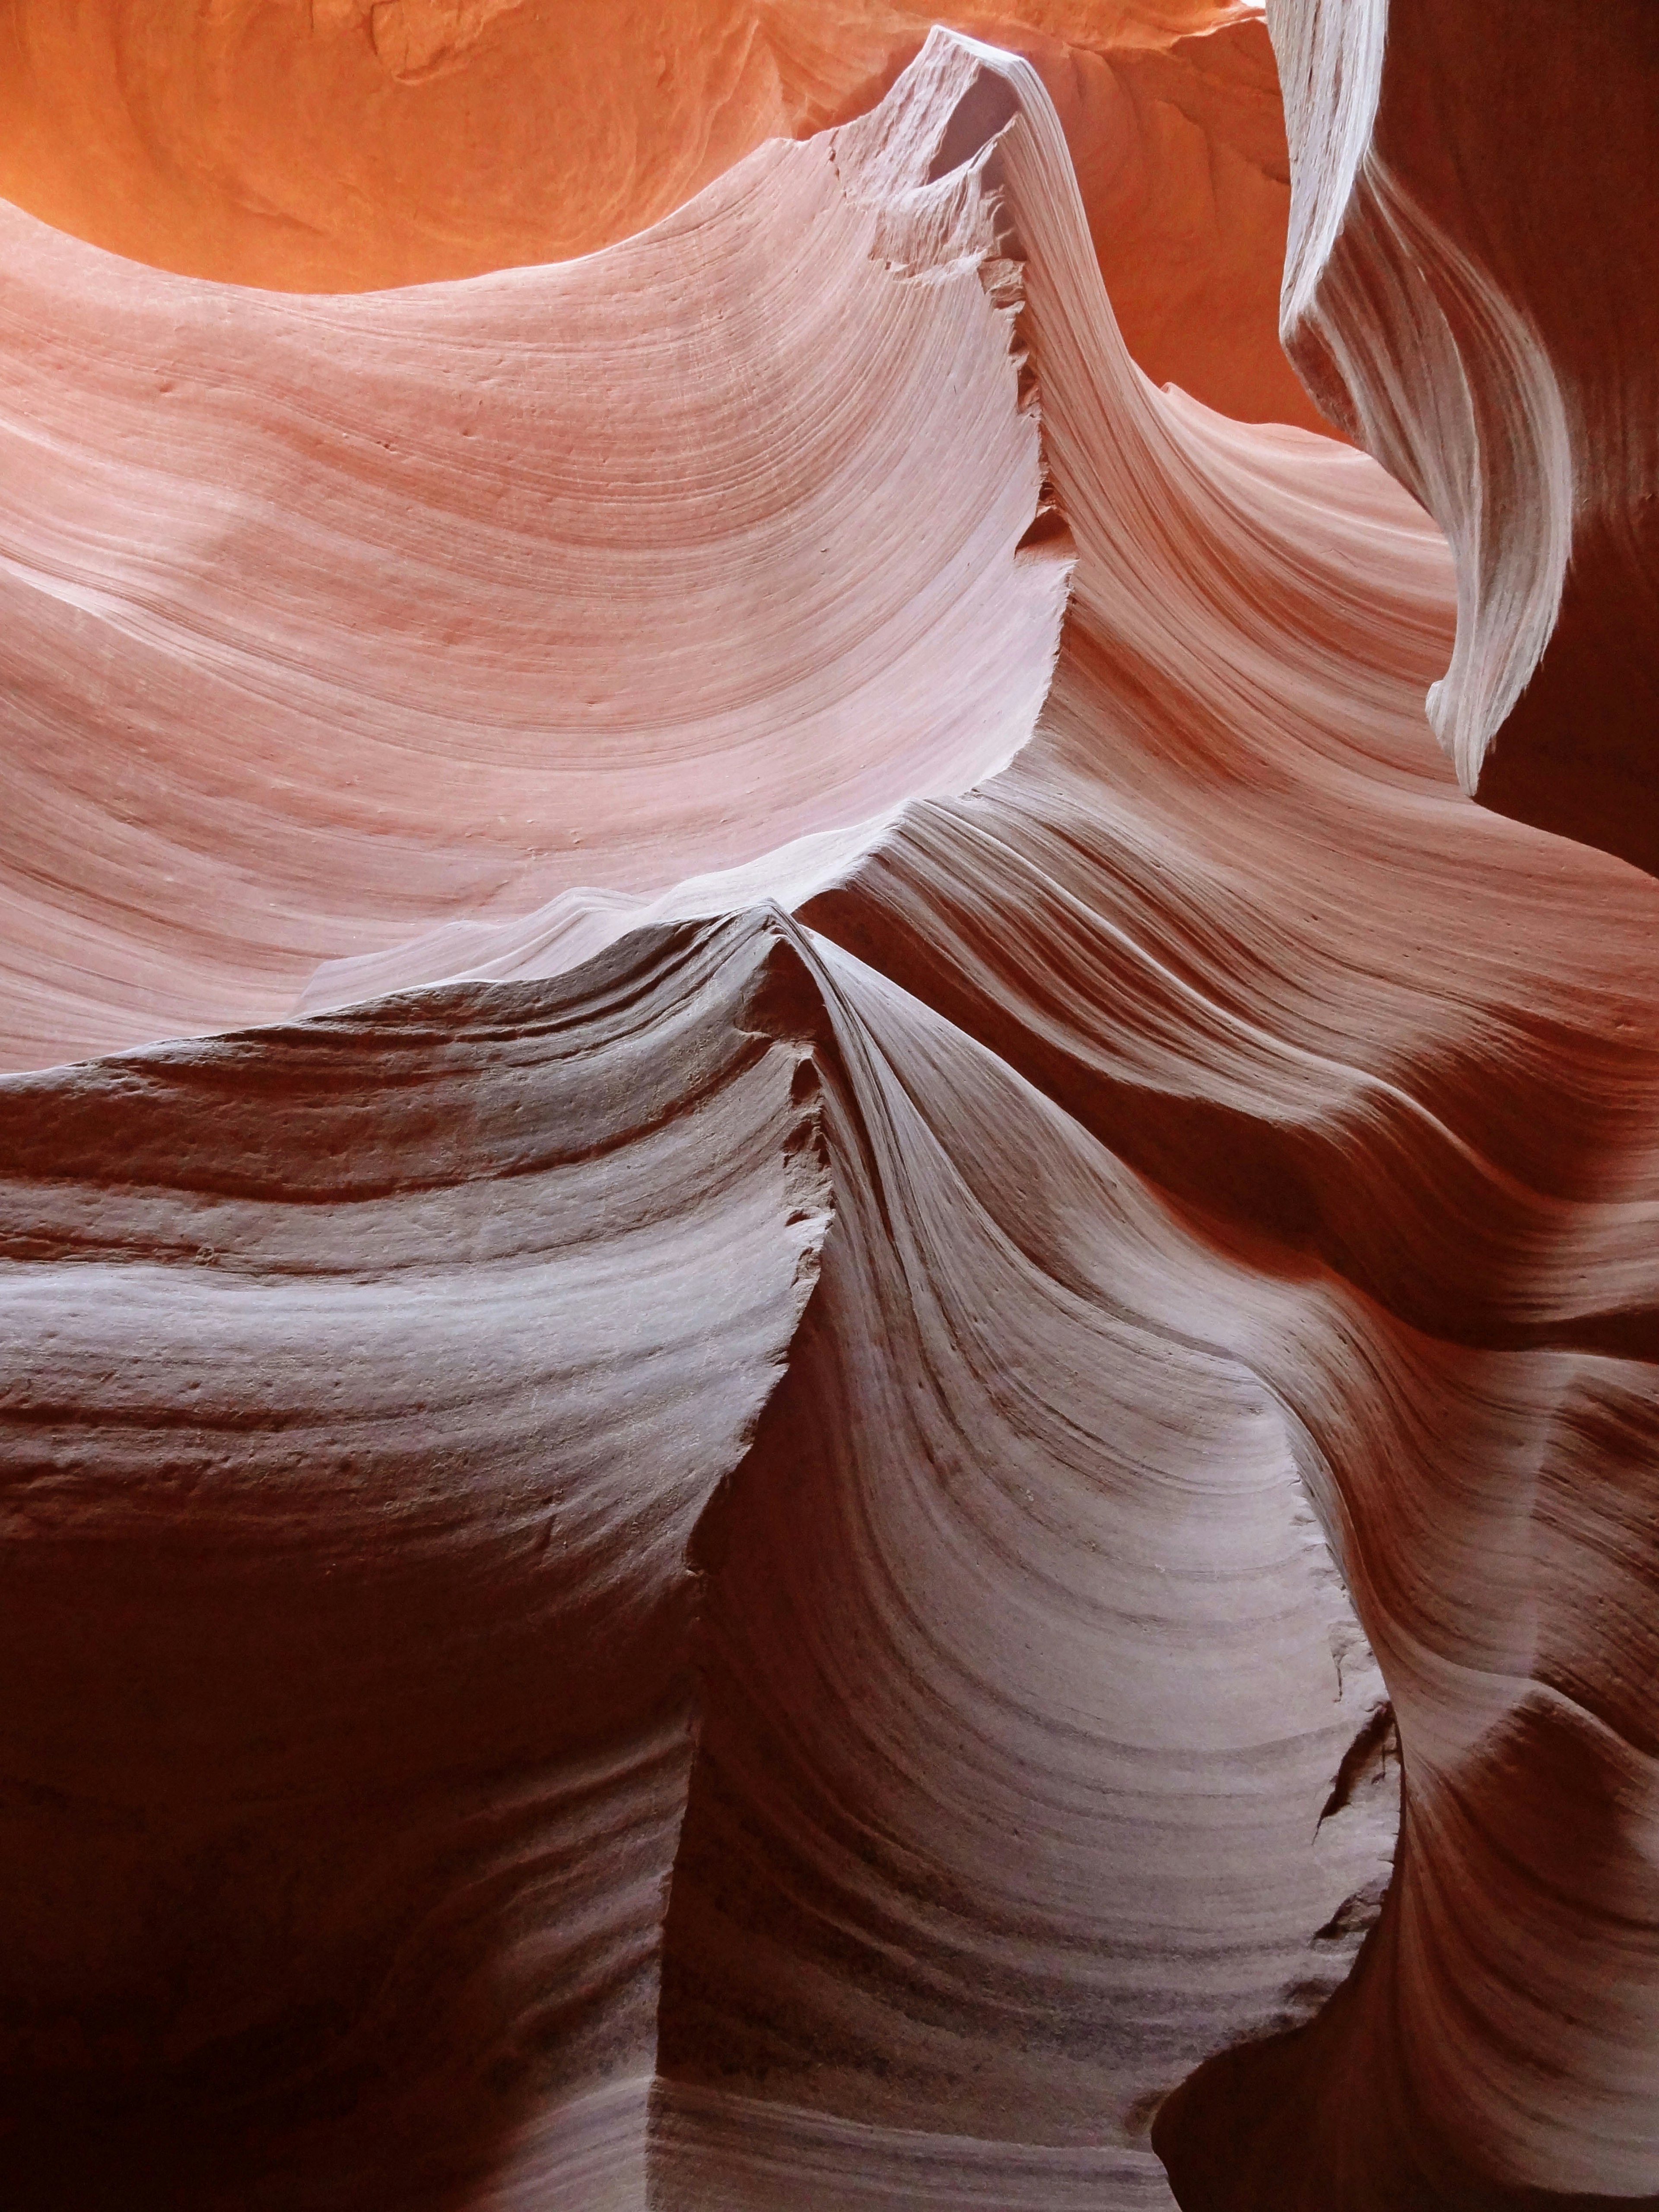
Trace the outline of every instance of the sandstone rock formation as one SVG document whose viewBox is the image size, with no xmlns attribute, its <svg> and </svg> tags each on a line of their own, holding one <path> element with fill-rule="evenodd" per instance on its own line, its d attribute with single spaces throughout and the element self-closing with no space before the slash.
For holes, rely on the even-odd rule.
<svg viewBox="0 0 1659 2212">
<path fill-rule="evenodd" d="M 1401 1856 L 1382 1920 L 1352 1982 L 1305 2035 L 1215 2060 L 1160 2115 L 1160 2140 L 1183 2205 L 1541 2207 L 1659 2202 L 1659 1863 L 1655 1826 L 1653 1331 L 1645 1272 L 1644 1076 L 1627 1063 L 1620 1140 L 1577 1113 L 1601 1049 L 1582 1035 L 1559 1065 L 1558 1104 L 1539 1109 L 1536 1157 L 1559 1200 L 1594 1194 L 1616 1242 L 1636 1238 L 1576 1318 L 1535 1310 L 1492 1403 L 1504 1425 L 1439 1504 L 1443 1587 L 1449 1598 L 1462 1551 L 1476 1577 L 1444 1610 L 1423 1604 L 1432 1571 L 1420 1557 L 1411 1656 L 1372 1633 L 1400 1714 L 1407 1773 Z M 1285 299 L 1285 337 L 1322 404 L 1415 490 L 1445 526 L 1458 569 L 1457 642 L 1427 709 L 1464 786 L 1496 809 L 1659 868 L 1650 749 L 1659 681 L 1654 313 L 1659 291 L 1651 228 L 1636 211 L 1659 182 L 1659 40 L 1650 9 L 1561 10 L 1272 0 L 1296 175 Z M 1620 1041 L 1652 1034 L 1646 947 L 1616 933 L 1603 945 L 1602 988 L 1630 994 L 1608 1033 Z M 1510 1111 L 1514 1062 L 1501 1054 L 1489 1070 L 1489 1116 Z M 1612 882 L 1583 896 L 1585 921 L 1604 915 Z M 1428 1693 L 1414 1726 L 1405 1685 L 1415 1674 Z"/>
<path fill-rule="evenodd" d="M 1659 688 L 1659 238 L 1647 213 L 1659 191 L 1659 21 L 1643 0 L 1582 9 L 1463 0 L 1269 0 L 1285 77 L 1296 185 L 1284 301 L 1285 343 L 1328 415 L 1376 453 L 1443 523 L 1459 563 L 1457 647 L 1429 710 L 1466 788 L 1499 811 L 1583 840 L 1659 872 L 1659 809 L 1651 760 Z"/>
<path fill-rule="evenodd" d="M 1231 420 L 1141 373 L 1119 333 L 1060 114 L 1033 61 L 938 30 L 871 111 L 811 138 L 759 145 L 675 213 L 584 259 L 379 294 L 287 297 L 127 262 L 15 210 L 3 214 L 8 930 L 0 1150 L 6 1560 L 0 2156 L 20 2206 L 995 2208 L 1500 2208 L 1650 2198 L 1659 2185 L 1652 1786 L 1658 885 L 1618 859 L 1471 805 L 1430 734 L 1423 699 L 1470 637 L 1469 558 L 1370 457 L 1305 430 Z M 1353 125 L 1344 46 L 1318 12 L 1277 22 L 1299 170 L 1286 312 L 1320 333 Z M 514 13 L 403 7 L 374 37 L 418 77 L 428 16 L 479 41 Z M 1358 377 L 1318 395 L 1370 438 Z"/>
<path fill-rule="evenodd" d="M 375 289 L 571 258 L 623 238 L 666 216 L 767 137 L 805 137 L 867 110 L 921 48 L 934 13 L 890 0 L 208 0 L 188 9 L 157 0 L 6 0 L 0 7 L 0 194 L 55 225 L 132 258 L 183 273 L 301 292 Z M 1141 366 L 1232 414 L 1323 427 L 1273 337 L 1290 191 L 1273 58 L 1258 9 L 1228 0 L 994 0 L 946 19 L 1033 60 L 1062 114 L 1117 317 Z"/>
</svg>

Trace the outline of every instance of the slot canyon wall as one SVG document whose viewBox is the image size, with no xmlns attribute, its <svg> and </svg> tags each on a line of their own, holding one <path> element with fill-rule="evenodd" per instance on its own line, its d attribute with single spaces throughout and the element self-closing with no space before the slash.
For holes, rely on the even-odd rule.
<svg viewBox="0 0 1659 2212">
<path fill-rule="evenodd" d="M 1659 886 L 1644 747 L 1655 701 L 1659 29 L 1643 0 L 1560 9 L 1534 0 L 1049 0 L 949 25 L 872 0 L 595 9 L 500 0 L 11 0 L 0 12 L 0 658 L 8 802 L 0 823 L 1 1619 L 0 2201 L 23 2212 L 1545 2212 L 1659 2204 Z"/>
</svg>

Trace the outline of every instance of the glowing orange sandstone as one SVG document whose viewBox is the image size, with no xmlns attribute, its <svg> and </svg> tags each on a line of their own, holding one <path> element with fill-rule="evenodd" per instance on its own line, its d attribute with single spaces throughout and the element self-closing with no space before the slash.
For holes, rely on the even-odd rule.
<svg viewBox="0 0 1659 2212">
<path fill-rule="evenodd" d="M 171 0 L 0 0 L 0 193 L 53 224 L 130 257 L 188 274 L 283 290 L 350 291 L 414 283 L 580 255 L 653 222 L 768 137 L 803 137 L 867 109 L 918 51 L 935 10 L 855 0 L 206 0 L 187 9 Z M 1276 343 L 1276 301 L 1288 209 L 1288 173 L 1276 74 L 1256 11 L 1231 0 L 1016 0 L 1006 9 L 946 10 L 946 19 L 1034 60 L 1065 122 L 1109 291 L 1131 350 L 1148 373 L 1244 418 L 1320 423 Z"/>
</svg>

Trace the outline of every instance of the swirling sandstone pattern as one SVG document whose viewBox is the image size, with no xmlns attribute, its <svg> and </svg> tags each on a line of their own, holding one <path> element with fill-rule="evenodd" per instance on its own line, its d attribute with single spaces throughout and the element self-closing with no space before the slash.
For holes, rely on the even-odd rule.
<svg viewBox="0 0 1659 2212">
<path fill-rule="evenodd" d="M 1430 698 L 1430 717 L 1466 788 L 1500 811 L 1576 836 L 1659 873 L 1659 811 L 1652 763 L 1659 673 L 1659 236 L 1647 214 L 1659 191 L 1659 21 L 1643 0 L 1567 9 L 1475 0 L 1268 0 L 1285 84 L 1294 183 L 1283 324 L 1286 345 L 1323 408 L 1416 493 L 1444 527 L 1458 562 L 1460 621 L 1452 664 Z M 1501 94 L 1492 96 L 1493 55 L 1502 53 Z"/>
<path fill-rule="evenodd" d="M 21 804 L 9 848 L 4 1134 L 6 1643 L 3 2154 L 19 2203 L 334 2208 L 1065 2206 L 1540 2208 L 1659 2191 L 1652 1497 L 1659 886 L 1613 858 L 1470 806 L 1428 736 L 1422 699 L 1468 630 L 1467 559 L 1368 457 L 1297 430 L 1230 422 L 1139 371 L 1115 326 L 1058 113 L 1029 61 L 938 31 L 877 108 L 812 140 L 760 147 L 676 215 L 585 261 L 386 295 L 289 301 L 132 266 L 8 212 L 7 679 Z"/>
<path fill-rule="evenodd" d="M 1183 2203 L 1195 2207 L 1369 2205 L 1542 2208 L 1659 2202 L 1659 1846 L 1656 1843 L 1654 1356 L 1646 1060 L 1609 1059 L 1595 1031 L 1559 1040 L 1554 1101 L 1538 1103 L 1528 1181 L 1550 1194 L 1570 1273 L 1557 1276 L 1535 1225 L 1502 1269 L 1528 1304 L 1524 1329 L 1492 1336 L 1480 1440 L 1416 1509 L 1429 1515 L 1418 1546 L 1402 1546 L 1382 1492 L 1369 1514 L 1407 1651 L 1385 1635 L 1355 1589 L 1399 1710 L 1407 1769 L 1401 1856 L 1382 1920 L 1352 1982 L 1306 2035 L 1215 2061 L 1164 2111 L 1159 2136 Z M 1565 831 L 1654 870 L 1659 860 L 1649 759 L 1659 672 L 1651 228 L 1632 213 L 1656 181 L 1659 43 L 1642 8 L 1562 11 L 1273 0 L 1296 181 L 1284 298 L 1285 339 L 1324 404 L 1421 495 L 1445 526 L 1458 569 L 1458 631 L 1448 672 L 1428 694 L 1429 715 L 1465 787 L 1500 811 Z M 1651 919 L 1638 939 L 1610 933 L 1598 964 L 1614 1048 L 1651 1037 Z M 1555 950 L 1641 900 L 1630 877 L 1584 888 L 1583 916 L 1553 925 Z M 1486 1115 L 1514 1111 L 1521 1055 L 1500 1054 Z M 1483 1235 L 1509 1211 L 1493 1193 L 1480 1208 Z M 1416 1675 L 1425 1702 L 1414 1723 L 1407 1684 Z"/>
<path fill-rule="evenodd" d="M 870 107 L 921 48 L 934 13 L 889 0 L 0 0 L 0 194 L 76 235 L 177 272 L 299 292 L 378 289 L 583 255 L 660 220 L 769 136 L 807 137 Z M 1092 234 L 1129 347 L 1143 367 L 1231 414 L 1322 426 L 1273 337 L 1290 193 L 1283 120 L 1265 26 L 1245 0 L 1007 0 L 955 16 L 960 27 L 1029 56 L 1058 104 L 1076 159 Z"/>
<path fill-rule="evenodd" d="M 15 784 L 0 854 L 10 924 L 0 1005 L 8 1064 L 27 1066 L 283 1011 L 320 957 L 383 945 L 447 915 L 522 909 L 563 882 L 630 887 L 736 862 L 798 837 L 855 826 L 919 791 L 958 790 L 1005 762 L 1029 733 L 1046 689 L 1064 589 L 1059 569 L 1017 552 L 1038 499 L 1037 424 L 1013 406 L 1006 319 L 948 228 L 878 241 L 882 211 L 848 195 L 824 143 L 766 146 L 685 211 L 605 258 L 431 289 L 301 301 L 164 276 L 72 242 L 5 210 L 5 679 L 14 708 Z M 965 460 L 919 514 L 904 457 L 942 436 Z"/>
</svg>

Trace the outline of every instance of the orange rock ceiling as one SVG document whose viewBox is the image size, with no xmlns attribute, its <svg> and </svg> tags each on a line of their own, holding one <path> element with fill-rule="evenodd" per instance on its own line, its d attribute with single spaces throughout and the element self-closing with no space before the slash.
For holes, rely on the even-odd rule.
<svg viewBox="0 0 1659 2212">
<path fill-rule="evenodd" d="M 585 254 L 656 221 L 769 136 L 805 137 L 869 107 L 918 51 L 934 12 L 861 0 L 709 0 L 696 4 L 630 4 L 625 0 L 5 0 L 0 9 L 0 195 L 78 236 L 167 270 L 287 291 L 348 291 L 416 283 Z M 1214 0 L 1031 0 L 1005 10 L 966 9 L 939 17 L 1031 58 L 1065 124 L 1102 267 L 1129 349 L 1147 373 L 1240 417 L 1323 426 L 1276 343 L 1277 294 L 1290 198 L 1285 142 L 1273 52 L 1256 10 Z"/>
</svg>

